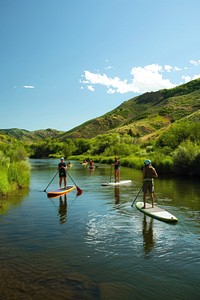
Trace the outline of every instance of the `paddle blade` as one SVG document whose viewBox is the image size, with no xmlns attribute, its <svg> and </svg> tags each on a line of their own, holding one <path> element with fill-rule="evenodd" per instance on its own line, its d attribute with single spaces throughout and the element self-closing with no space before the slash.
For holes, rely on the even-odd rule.
<svg viewBox="0 0 200 300">
<path fill-rule="evenodd" d="M 76 187 L 77 189 L 77 196 L 80 196 L 82 194 L 82 190 L 78 187 Z"/>
</svg>

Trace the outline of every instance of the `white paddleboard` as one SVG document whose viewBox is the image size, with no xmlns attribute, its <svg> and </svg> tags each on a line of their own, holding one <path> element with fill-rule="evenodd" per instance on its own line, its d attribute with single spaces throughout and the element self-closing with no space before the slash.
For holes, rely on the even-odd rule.
<svg viewBox="0 0 200 300">
<path fill-rule="evenodd" d="M 121 180 L 123 181 L 115 182 L 108 182 L 100 184 L 103 186 L 115 186 L 122 185 L 131 184 L 132 182 L 132 180 Z"/>
<path fill-rule="evenodd" d="M 178 220 L 175 216 L 163 209 L 159 207 L 154 205 L 154 208 L 151 207 L 153 206 L 148 203 L 146 203 L 146 207 L 145 209 L 143 208 L 144 204 L 143 202 L 136 202 L 135 207 L 136 205 L 136 208 L 145 214 L 149 216 L 157 219 L 162 221 L 169 222 L 177 222 Z"/>
</svg>

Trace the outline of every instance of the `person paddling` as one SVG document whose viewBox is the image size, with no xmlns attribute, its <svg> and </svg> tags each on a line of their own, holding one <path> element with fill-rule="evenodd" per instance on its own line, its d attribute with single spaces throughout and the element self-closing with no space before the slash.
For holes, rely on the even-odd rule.
<svg viewBox="0 0 200 300">
<path fill-rule="evenodd" d="M 148 191 L 149 191 L 152 202 L 152 207 L 154 207 L 154 178 L 157 178 L 158 176 L 158 175 L 155 169 L 151 164 L 151 160 L 148 159 L 144 161 L 144 165 L 142 177 L 143 187 L 142 186 L 143 194 L 143 199 L 144 207 L 142 208 L 146 208 L 146 196 Z"/>
<path fill-rule="evenodd" d="M 114 165 L 114 173 L 115 183 L 120 181 L 120 161 L 118 157 L 116 156 L 113 164 L 111 165 Z"/>
<path fill-rule="evenodd" d="M 66 177 L 66 171 L 67 167 L 64 161 L 64 159 L 65 158 L 61 157 L 60 162 L 58 165 L 58 168 L 57 168 L 59 172 L 59 186 L 61 190 L 62 186 L 62 181 L 64 181 L 64 186 L 65 190 L 67 186 Z"/>
</svg>

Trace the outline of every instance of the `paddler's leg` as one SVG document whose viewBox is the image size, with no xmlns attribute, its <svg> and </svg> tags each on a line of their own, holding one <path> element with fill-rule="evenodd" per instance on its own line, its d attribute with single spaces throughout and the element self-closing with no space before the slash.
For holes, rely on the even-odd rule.
<svg viewBox="0 0 200 300">
<path fill-rule="evenodd" d="M 154 206 L 154 183 L 152 180 L 150 188 L 150 192 L 152 203 L 152 209 Z"/>
<path fill-rule="evenodd" d="M 118 168 L 116 171 L 116 181 L 118 181 L 119 183 L 120 179 L 120 170 Z"/>
<path fill-rule="evenodd" d="M 152 205 L 152 209 L 154 206 L 154 193 L 149 194 L 151 195 Z"/>
<path fill-rule="evenodd" d="M 62 177 L 59 177 L 59 187 L 61 190 L 62 182 Z"/>
<path fill-rule="evenodd" d="M 117 171 L 118 170 L 114 169 L 114 173 L 115 183 L 117 182 Z"/>
<path fill-rule="evenodd" d="M 64 188 L 67 188 L 66 177 L 64 177 Z"/>
<path fill-rule="evenodd" d="M 142 190 L 143 192 L 143 204 L 144 204 L 143 208 L 146 208 L 146 197 L 148 189 L 147 182 L 143 182 Z"/>
</svg>

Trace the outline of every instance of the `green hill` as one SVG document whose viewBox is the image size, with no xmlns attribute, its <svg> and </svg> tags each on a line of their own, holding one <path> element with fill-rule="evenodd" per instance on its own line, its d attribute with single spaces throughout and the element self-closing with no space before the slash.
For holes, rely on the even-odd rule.
<svg viewBox="0 0 200 300">
<path fill-rule="evenodd" d="M 101 116 L 88 121 L 78 126 L 67 132 L 63 132 L 52 129 L 29 131 L 22 129 L 13 128 L 11 129 L 0 129 L 0 134 L 4 134 L 15 139 L 31 143 L 32 142 L 49 138 L 58 138 L 58 140 L 63 141 L 67 138 L 83 138 L 90 139 L 100 134 L 110 133 L 111 132 L 123 134 L 127 133 L 131 136 L 139 138 L 142 140 L 152 137 L 156 138 L 165 130 L 167 130 L 171 123 L 179 121 L 194 121 L 196 122 L 200 120 L 200 79 L 197 79 L 171 89 L 165 89 L 154 92 L 149 92 L 133 98 L 124 102 L 116 108 L 109 112 Z"/>
<path fill-rule="evenodd" d="M 154 133 L 157 131 L 166 127 L 170 124 L 183 118 L 192 119 L 196 121 L 199 121 L 200 101 L 200 79 L 197 79 L 171 89 L 166 89 L 155 92 L 149 92 L 131 99 L 122 103 L 122 104 L 113 110 L 97 118 L 88 121 L 61 135 L 60 138 L 63 139 L 68 137 L 77 138 L 92 138 L 100 134 L 111 132 L 117 132 L 122 134 L 127 133 L 132 136 L 141 137 Z"/>
<path fill-rule="evenodd" d="M 0 134 L 5 135 L 14 139 L 26 142 L 32 142 L 45 139 L 48 138 L 55 138 L 60 137 L 58 136 L 64 133 L 53 129 L 40 130 L 32 131 L 25 130 L 25 129 L 12 128 L 10 129 L 0 129 Z"/>
</svg>

